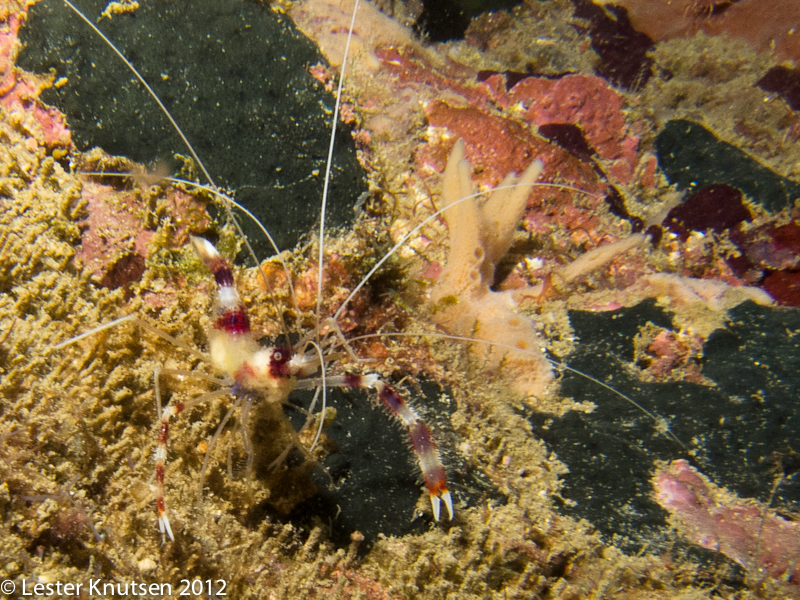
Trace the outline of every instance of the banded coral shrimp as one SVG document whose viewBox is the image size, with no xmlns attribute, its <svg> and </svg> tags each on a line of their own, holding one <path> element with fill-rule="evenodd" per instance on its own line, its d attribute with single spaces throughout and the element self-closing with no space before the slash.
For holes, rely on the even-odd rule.
<svg viewBox="0 0 800 600">
<path fill-rule="evenodd" d="M 570 571 L 579 578 L 581 569 L 592 569 L 592 561 L 617 561 L 622 559 L 604 557 L 585 559 L 587 548 L 597 548 L 598 540 L 586 535 L 586 530 L 554 515 L 543 507 L 549 504 L 545 493 L 557 489 L 556 474 L 558 463 L 547 459 L 544 447 L 532 438 L 523 418 L 498 403 L 482 407 L 478 397 L 492 386 L 483 381 L 474 390 L 473 414 L 459 414 L 461 441 L 472 447 L 464 449 L 491 466 L 488 470 L 492 483 L 506 485 L 513 500 L 503 507 L 490 502 L 479 504 L 480 510 L 467 514 L 459 531 L 444 532 L 433 530 L 422 536 L 382 542 L 365 565 L 390 568 L 398 552 L 414 558 L 399 561 L 402 567 L 383 575 L 383 581 L 407 586 L 409 595 L 438 575 L 452 589 L 476 595 L 492 592 L 505 593 L 507 585 L 517 585 L 521 591 L 529 592 Z M 200 507 L 201 514 L 195 521 L 202 530 L 193 538 L 191 532 L 184 544 L 194 545 L 183 554 L 181 548 L 171 549 L 176 562 L 188 557 L 198 566 L 194 572 L 223 574 L 226 569 L 235 567 L 245 578 L 263 575 L 263 582 L 280 577 L 282 559 L 269 554 L 291 552 L 291 545 L 305 543 L 303 549 L 293 555 L 297 559 L 292 565 L 297 571 L 280 579 L 286 585 L 287 581 L 323 584 L 331 578 L 316 578 L 312 573 L 337 569 L 336 555 L 325 547 L 318 548 L 320 533 L 305 539 L 293 536 L 291 529 L 261 524 L 261 532 L 267 532 L 268 542 L 249 535 L 233 515 L 251 498 L 238 499 L 234 493 L 208 495 Z M 124 545 L 108 549 L 124 556 L 118 562 L 131 573 L 147 570 L 155 562 L 137 536 L 148 535 L 152 513 L 149 508 L 150 495 L 144 487 L 141 474 L 150 472 L 149 457 L 141 453 L 126 458 L 125 451 L 131 449 L 132 440 L 151 440 L 152 436 L 142 415 L 149 414 L 148 423 L 152 422 L 152 366 L 151 362 L 131 376 L 128 366 L 103 379 L 103 393 L 120 392 L 115 397 L 124 405 L 131 395 L 123 389 L 138 390 L 138 405 L 126 408 L 119 422 L 140 430 L 120 435 L 108 430 L 108 406 L 103 407 L 102 415 L 91 414 L 92 405 L 83 400 L 81 408 L 93 417 L 82 421 L 91 431 L 76 440 L 76 444 L 99 444 L 94 456 L 101 456 L 107 447 L 120 456 L 123 467 L 110 484 L 120 490 L 137 486 L 131 463 L 137 468 L 139 506 L 125 505 L 131 496 L 122 494 L 112 499 L 109 517 L 93 509 L 92 517 L 108 519 L 110 526 L 103 529 L 113 539 L 115 530 L 114 519 L 123 533 Z M 115 351 L 101 358 L 95 354 L 101 347 L 93 346 L 84 362 L 87 379 L 95 368 L 114 369 L 116 360 L 130 360 L 129 349 L 143 346 L 135 332 L 108 331 L 102 347 L 114 347 Z M 192 446 L 205 436 L 211 435 L 223 415 L 218 407 L 215 414 L 197 421 L 183 436 L 176 428 L 175 453 L 179 465 L 194 462 L 194 473 L 202 467 L 196 457 L 203 451 L 192 454 Z M 198 305 L 178 294 L 180 306 L 157 317 L 158 324 L 172 331 L 170 321 L 201 323 L 208 313 L 207 301 Z M 188 482 L 179 475 L 173 481 L 173 493 L 189 507 L 196 482 Z M 214 541 L 218 542 L 218 561 L 194 547 Z M 72 316 L 86 315 L 86 307 L 80 294 L 74 293 Z M 201 326 L 193 324 L 192 343 L 202 347 L 205 336 Z M 579 553 L 579 559 L 573 561 L 568 552 L 555 549 L 555 544 L 563 544 Z M 49 337 L 53 343 L 63 340 L 66 332 L 63 325 Z M 240 554 L 251 548 L 262 554 L 251 561 Z M 491 566 L 481 571 L 488 564 L 483 555 L 500 562 L 495 575 Z M 606 580 L 627 576 L 612 569 L 611 573 L 597 577 Z M 97 496 L 105 492 L 101 468 Z M 174 349 L 164 346 L 156 354 L 174 353 Z M 45 391 L 47 380 L 36 386 L 39 392 Z M 57 455 L 59 448 L 55 443 L 48 449 Z M 71 373 L 72 367 L 66 366 L 58 373 Z M 115 346 L 115 339 L 123 338 L 121 346 Z M 231 539 L 239 541 L 239 546 L 231 546 Z M 456 571 L 446 575 L 448 565 Z M 127 529 L 122 522 L 130 518 Z M 122 509 L 115 515 L 113 509 L 118 507 Z M 132 530 L 144 533 L 124 534 Z M 227 509 L 226 502 L 237 508 Z M 169 564 L 170 556 L 162 559 Z M 50 305 L 48 311 L 58 310 Z"/>
</svg>

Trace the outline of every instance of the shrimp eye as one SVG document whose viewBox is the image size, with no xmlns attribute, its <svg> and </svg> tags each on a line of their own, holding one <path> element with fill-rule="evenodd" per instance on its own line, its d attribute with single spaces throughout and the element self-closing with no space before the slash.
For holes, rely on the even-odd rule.
<svg viewBox="0 0 800 600">
<path fill-rule="evenodd" d="M 291 377 L 289 364 L 292 354 L 291 349 L 283 347 L 274 349 L 271 355 L 270 367 L 269 367 L 272 377 L 284 379 Z"/>
</svg>

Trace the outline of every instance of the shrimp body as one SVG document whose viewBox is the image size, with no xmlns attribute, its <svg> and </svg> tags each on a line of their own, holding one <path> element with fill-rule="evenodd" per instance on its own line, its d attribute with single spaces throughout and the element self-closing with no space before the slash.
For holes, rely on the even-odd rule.
<svg viewBox="0 0 800 600">
<path fill-rule="evenodd" d="M 202 238 L 192 237 L 195 249 L 214 277 L 218 288 L 214 311 L 214 319 L 209 332 L 209 348 L 210 362 L 226 376 L 220 383 L 238 397 L 257 395 L 272 403 L 285 403 L 293 389 L 325 385 L 376 390 L 380 404 L 406 427 L 431 499 L 434 518 L 439 521 L 441 501 L 445 503 L 450 518 L 453 518 L 453 503 L 446 484 L 446 476 L 433 435 L 427 426 L 397 391 L 374 375 L 347 374 L 323 379 L 316 378 L 301 380 L 316 373 L 321 368 L 321 359 L 317 353 L 295 353 L 291 348 L 281 347 L 262 348 L 255 339 L 251 330 L 249 316 L 235 286 L 233 272 L 228 261 L 219 254 L 214 245 Z M 176 403 L 163 410 L 157 441 L 156 460 L 156 505 L 161 533 L 174 539 L 167 513 L 164 495 L 165 466 L 170 425 L 170 419 L 186 408 L 190 403 Z M 190 404 L 195 404 L 218 393 L 212 392 L 194 399 Z"/>
<path fill-rule="evenodd" d="M 297 378 L 311 375 L 319 369 L 321 361 L 314 355 L 293 355 L 290 348 L 262 348 L 254 339 L 247 310 L 238 293 L 230 266 L 211 243 L 202 238 L 192 236 L 192 241 L 198 254 L 210 270 L 218 286 L 214 321 L 209 334 L 209 353 L 214 366 L 231 377 L 242 391 L 273 392 L 268 395 L 273 401 L 283 402 L 297 385 Z"/>
</svg>

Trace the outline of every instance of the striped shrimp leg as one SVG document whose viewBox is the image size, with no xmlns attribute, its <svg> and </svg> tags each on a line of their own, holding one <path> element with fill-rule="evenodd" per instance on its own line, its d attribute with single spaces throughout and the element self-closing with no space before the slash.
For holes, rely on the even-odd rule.
<svg viewBox="0 0 800 600">
<path fill-rule="evenodd" d="M 168 519 L 164 489 L 165 472 L 170 426 L 170 420 L 186 408 L 199 404 L 220 395 L 229 393 L 232 385 L 238 384 L 242 390 L 252 389 L 253 379 L 259 378 L 252 366 L 266 361 L 268 366 L 274 367 L 270 351 L 260 350 L 251 333 L 248 314 L 235 287 L 232 269 L 227 260 L 220 255 L 211 243 L 204 239 L 193 237 L 192 241 L 198 254 L 214 276 L 218 288 L 214 321 L 209 336 L 210 355 L 212 364 L 227 376 L 223 379 L 217 379 L 187 371 L 157 369 L 155 376 L 156 397 L 161 418 L 155 455 L 155 482 L 156 504 L 160 532 L 174 541 L 174 536 Z M 202 378 L 226 387 L 203 394 L 188 401 L 171 404 L 162 411 L 158 379 L 162 375 L 192 376 Z M 285 381 L 289 378 L 281 376 L 267 379 Z"/>
<path fill-rule="evenodd" d="M 198 237 L 191 237 L 192 241 L 198 254 L 214 277 L 218 290 L 217 294 L 216 317 L 213 328 L 222 332 L 233 338 L 250 338 L 250 324 L 248 314 L 235 286 L 233 274 L 231 267 L 227 260 L 221 256 L 214 246 L 208 240 Z"/>
<path fill-rule="evenodd" d="M 345 374 L 340 381 L 332 381 L 332 385 L 339 385 L 352 388 L 373 389 L 377 391 L 379 399 L 383 406 L 408 429 L 411 445 L 417 457 L 423 478 L 430 495 L 435 521 L 440 521 L 440 504 L 443 500 L 448 512 L 451 521 L 454 513 L 451 495 L 447 488 L 445 470 L 442 464 L 436 443 L 430 430 L 424 422 L 393 388 L 378 378 L 376 374 L 364 375 Z"/>
<path fill-rule="evenodd" d="M 159 528 L 162 538 L 165 534 L 174 542 L 174 536 L 167 515 L 164 487 L 166 458 L 170 424 L 170 418 L 183 410 L 184 404 L 180 402 L 167 407 L 161 415 L 161 423 L 159 428 L 155 458 L 155 481 L 156 505 Z M 156 381 L 160 373 L 155 373 Z"/>
<path fill-rule="evenodd" d="M 159 527 L 162 538 L 166 535 L 169 539 L 174 541 L 174 537 L 167 514 L 164 484 L 170 426 L 170 420 L 187 408 L 200 404 L 220 395 L 229 393 L 229 387 L 202 394 L 185 402 L 178 402 L 170 405 L 161 412 L 161 399 L 159 383 L 160 376 L 167 375 L 186 377 L 199 377 L 220 385 L 229 386 L 233 381 L 227 378 L 221 380 L 210 377 L 200 376 L 192 371 L 155 369 L 155 388 L 156 398 L 161 420 L 158 432 L 155 456 L 155 498 Z"/>
</svg>

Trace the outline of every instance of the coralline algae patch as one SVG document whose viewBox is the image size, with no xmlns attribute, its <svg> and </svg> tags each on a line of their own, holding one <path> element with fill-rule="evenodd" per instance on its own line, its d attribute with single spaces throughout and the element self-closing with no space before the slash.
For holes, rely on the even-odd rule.
<svg viewBox="0 0 800 600">
<path fill-rule="evenodd" d="M 128 300 L 137 292 L 154 308 L 163 307 L 174 301 L 173 290 L 185 284 L 186 276 L 178 265 L 190 262 L 187 245 L 190 235 L 201 235 L 213 232 L 213 221 L 208 213 L 206 200 L 181 189 L 159 183 L 159 178 L 148 175 L 143 169 L 127 160 L 110 157 L 97 149 L 75 158 L 79 171 L 98 174 L 85 177 L 81 191 L 83 213 L 78 225 L 81 231 L 80 243 L 76 249 L 75 260 L 90 272 L 99 286 L 112 290 L 122 288 Z M 174 272 L 156 267 L 162 260 L 175 266 Z M 151 288 L 153 279 L 160 276 L 161 282 L 155 291 Z M 148 267 L 155 267 L 147 276 L 151 281 L 143 282 Z M 103 171 L 111 174 L 103 177 Z"/>
<path fill-rule="evenodd" d="M 654 477 L 655 497 L 659 504 L 669 511 L 679 529 L 693 542 L 705 548 L 721 552 L 749 571 L 759 571 L 767 576 L 797 582 L 797 559 L 800 554 L 800 525 L 779 516 L 767 506 L 754 502 L 746 502 L 723 492 L 684 460 L 677 460 L 668 465 L 662 465 Z"/>
<path fill-rule="evenodd" d="M 15 113 L 32 136 L 31 150 L 35 150 L 35 142 L 41 143 L 48 148 L 53 149 L 60 147 L 62 156 L 71 143 L 71 136 L 62 116 L 56 109 L 44 105 L 36 100 L 43 89 L 47 88 L 52 84 L 47 77 L 37 77 L 25 72 L 19 72 L 13 67 L 17 49 L 16 44 L 20 27 L 24 20 L 24 14 L 12 3 L 2 12 L 3 25 L 0 31 L 0 60 L 2 64 L 0 76 L 0 94 L 2 98 L 2 106 L 6 112 Z"/>
</svg>

